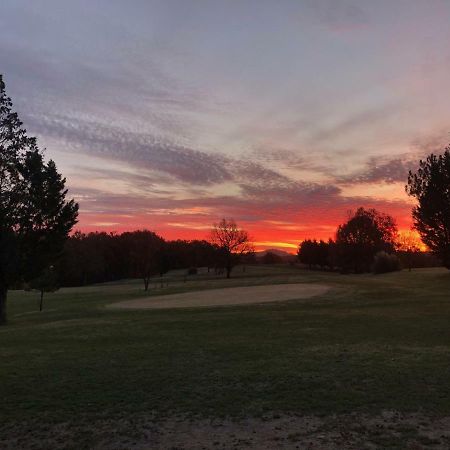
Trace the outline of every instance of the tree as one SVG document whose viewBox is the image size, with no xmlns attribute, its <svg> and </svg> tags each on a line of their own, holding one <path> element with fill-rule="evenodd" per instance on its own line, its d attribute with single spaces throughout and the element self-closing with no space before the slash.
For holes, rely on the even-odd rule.
<svg viewBox="0 0 450 450">
<path fill-rule="evenodd" d="M 211 242 L 216 245 L 217 245 L 219 258 L 223 261 L 223 266 L 226 270 L 226 277 L 230 279 L 232 269 L 239 261 L 241 256 L 254 250 L 246 230 L 239 229 L 237 225 L 233 219 L 228 220 L 222 219 L 218 224 L 214 224 L 213 228 L 211 231 Z"/>
<path fill-rule="evenodd" d="M 388 253 L 393 253 L 395 246 L 395 237 L 397 233 L 397 228 L 394 220 L 391 216 L 381 213 L 374 209 L 365 209 L 360 206 L 354 214 L 350 214 L 348 221 L 344 224 L 338 227 L 336 238 L 336 247 L 338 263 L 343 270 L 352 270 L 356 273 L 370 271 L 375 254 L 381 251 Z"/>
<path fill-rule="evenodd" d="M 402 253 L 405 257 L 406 263 L 409 271 L 411 271 L 414 261 L 414 257 L 417 253 L 421 251 L 421 242 L 416 232 L 409 230 L 407 231 L 399 232 L 396 239 L 396 248 L 398 252 Z"/>
<path fill-rule="evenodd" d="M 131 270 L 131 275 L 135 277 L 140 277 L 144 282 L 144 290 L 147 292 L 151 277 L 158 274 L 162 275 L 167 268 L 165 265 L 166 260 L 163 251 L 164 240 L 154 232 L 147 230 L 140 230 L 138 231 L 123 233 L 121 238 L 129 250 L 128 259 Z"/>
<path fill-rule="evenodd" d="M 418 201 L 418 205 L 413 208 L 412 213 L 415 228 L 419 233 L 423 242 L 429 247 L 431 251 L 441 259 L 445 267 L 450 269 L 450 146 L 447 146 L 443 154 L 439 155 L 430 154 L 425 161 L 420 160 L 419 164 L 419 168 L 416 173 L 409 171 L 408 181 L 405 187 L 407 193 Z"/>
<path fill-rule="evenodd" d="M 331 239 L 327 242 L 320 240 L 321 241 L 307 239 L 307 240 L 302 241 L 299 247 L 297 255 L 301 263 L 308 265 L 310 270 L 314 266 L 319 266 L 322 270 L 326 267 L 332 268 L 333 265 L 332 260 L 332 251 L 334 243 Z"/>
<path fill-rule="evenodd" d="M 59 255 L 69 233 L 77 220 L 78 206 L 73 200 L 66 201 L 65 179 L 58 173 L 55 163 L 51 160 L 46 163 L 34 137 L 28 137 L 16 112 L 12 111 L 12 100 L 6 95 L 4 79 L 0 74 L 0 324 L 6 323 L 6 306 L 8 289 L 11 284 L 33 279 Z"/>
<path fill-rule="evenodd" d="M 43 301 L 45 292 L 54 292 L 58 289 L 57 274 L 55 270 L 54 266 L 51 265 L 43 270 L 41 274 L 30 282 L 30 288 L 38 290 L 40 293 L 40 299 L 39 310 L 42 311 L 43 309 Z"/>
<path fill-rule="evenodd" d="M 309 266 L 311 270 L 314 263 L 315 241 L 308 239 L 306 239 L 301 242 L 299 246 L 297 255 L 300 262 Z"/>
</svg>

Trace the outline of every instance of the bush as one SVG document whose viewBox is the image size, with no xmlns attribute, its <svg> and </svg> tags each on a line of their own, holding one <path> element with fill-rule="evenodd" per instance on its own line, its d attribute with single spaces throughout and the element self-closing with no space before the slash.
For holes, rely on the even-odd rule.
<svg viewBox="0 0 450 450">
<path fill-rule="evenodd" d="M 190 267 L 187 272 L 187 275 L 197 275 L 198 273 L 198 269 L 195 267 Z"/>
<path fill-rule="evenodd" d="M 398 257 L 394 254 L 389 254 L 383 251 L 380 251 L 374 256 L 373 271 L 375 274 L 379 274 L 397 271 L 400 270 L 400 262 Z"/>
</svg>

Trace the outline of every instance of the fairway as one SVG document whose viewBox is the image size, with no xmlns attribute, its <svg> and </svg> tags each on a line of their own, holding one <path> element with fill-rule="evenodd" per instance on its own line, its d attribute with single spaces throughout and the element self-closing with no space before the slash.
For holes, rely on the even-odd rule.
<svg viewBox="0 0 450 450">
<path fill-rule="evenodd" d="M 0 329 L 0 448 L 16 449 L 105 449 L 294 448 L 336 449 L 349 448 L 450 448 L 450 427 L 450 272 L 443 269 L 424 269 L 376 276 L 312 272 L 288 266 L 255 266 L 237 270 L 230 281 L 204 272 L 185 281 L 181 273 L 171 273 L 169 287 L 156 288 L 157 282 L 147 294 L 141 281 L 133 280 L 76 288 L 66 288 L 45 297 L 43 313 L 39 313 L 37 292 L 12 291 L 9 300 L 10 324 Z M 329 286 L 313 297 L 302 299 L 297 293 L 292 301 L 196 308 L 135 309 L 107 307 L 125 300 L 147 303 L 182 294 L 209 296 L 211 292 L 231 293 L 237 288 L 254 292 L 287 289 L 291 287 Z"/>
<path fill-rule="evenodd" d="M 289 300 L 310 298 L 315 296 L 324 294 L 329 288 L 323 285 L 311 284 L 280 284 L 274 285 L 243 287 L 238 287 L 223 289 L 218 289 L 159 296 L 124 301 L 112 304 L 111 307 L 129 309 L 162 309 L 195 307 L 222 306 L 242 305 L 285 301 Z"/>
</svg>

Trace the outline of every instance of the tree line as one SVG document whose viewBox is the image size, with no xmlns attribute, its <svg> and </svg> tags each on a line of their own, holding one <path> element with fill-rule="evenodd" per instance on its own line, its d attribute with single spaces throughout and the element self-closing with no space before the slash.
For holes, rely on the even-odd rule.
<svg viewBox="0 0 450 450">
<path fill-rule="evenodd" d="M 68 237 L 55 269 L 62 286 L 78 286 L 130 278 L 143 279 L 144 289 L 148 290 L 151 277 L 162 276 L 170 270 L 185 269 L 191 274 L 196 274 L 199 267 L 206 267 L 209 272 L 213 270 L 215 274 L 223 274 L 230 279 L 232 270 L 244 257 L 249 258 L 253 250 L 247 232 L 239 228 L 233 220 L 222 219 L 219 223 L 213 225 L 210 240 L 166 240 L 150 230 L 139 230 L 120 234 L 100 232 L 82 233 L 78 231 Z"/>
<path fill-rule="evenodd" d="M 386 272 L 401 269 L 401 262 L 410 269 L 418 261 L 413 256 L 420 252 L 420 241 L 414 233 L 398 233 L 397 225 L 393 217 L 373 209 L 367 209 L 360 207 L 354 212 L 350 212 L 347 221 L 338 227 L 335 238 L 327 241 L 306 239 L 299 245 L 298 256 L 300 262 L 306 265 L 311 269 L 334 270 L 357 273 L 373 271 L 378 272 Z"/>
<path fill-rule="evenodd" d="M 148 290 L 150 278 L 164 275 L 167 271 L 175 269 L 188 269 L 193 274 L 198 267 L 206 267 L 210 270 L 219 271 L 224 265 L 224 261 L 218 247 L 205 240 L 179 240 L 167 241 L 152 231 L 146 230 L 139 230 L 120 234 L 100 232 L 85 233 L 77 232 L 67 239 L 57 270 L 60 283 L 64 286 L 80 286 L 95 283 L 112 281 L 129 278 L 143 279 L 144 290 Z"/>
<path fill-rule="evenodd" d="M 360 207 L 355 212 L 349 211 L 347 221 L 338 227 L 334 239 L 323 240 L 311 239 L 305 239 L 298 245 L 297 257 L 298 261 L 310 269 L 360 273 L 378 269 L 384 271 L 395 270 L 401 267 L 410 270 L 414 267 L 433 267 L 442 264 L 438 257 L 427 251 L 423 251 L 423 244 L 417 233 L 413 230 L 399 232 L 394 218 L 373 209 L 367 209 Z M 269 251 L 259 261 L 264 264 L 278 264 L 286 262 L 284 258 Z M 287 261 L 293 263 L 292 259 Z"/>
</svg>

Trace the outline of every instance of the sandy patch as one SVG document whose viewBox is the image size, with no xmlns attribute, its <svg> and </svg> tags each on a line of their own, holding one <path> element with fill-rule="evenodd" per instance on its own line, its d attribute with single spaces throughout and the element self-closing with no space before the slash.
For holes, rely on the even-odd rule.
<svg viewBox="0 0 450 450">
<path fill-rule="evenodd" d="M 238 287 L 198 291 L 175 294 L 150 297 L 123 301 L 109 305 L 109 307 L 128 309 L 161 309 L 195 307 L 226 306 L 274 302 L 309 298 L 323 294 L 329 290 L 329 287 L 321 284 L 300 284 L 287 284 L 254 286 Z"/>
</svg>

